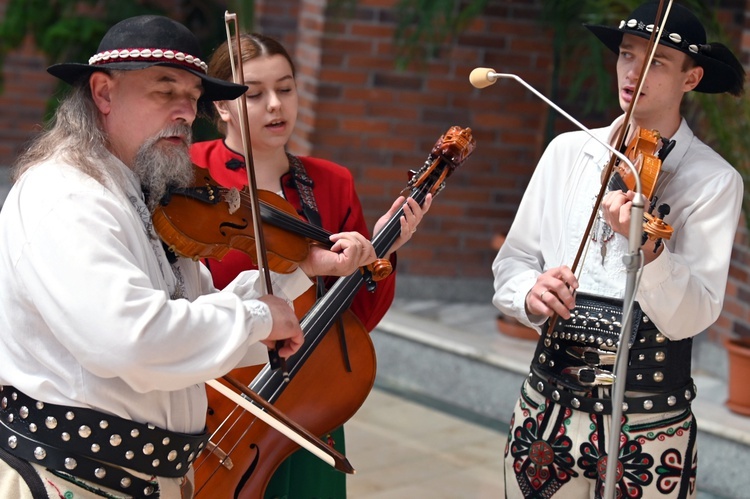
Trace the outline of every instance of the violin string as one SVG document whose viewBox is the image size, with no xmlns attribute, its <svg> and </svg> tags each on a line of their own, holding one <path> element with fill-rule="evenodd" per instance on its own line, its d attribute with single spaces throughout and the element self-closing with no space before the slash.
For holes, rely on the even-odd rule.
<svg viewBox="0 0 750 499">
<path fill-rule="evenodd" d="M 230 456 L 240 439 L 232 446 L 227 451 L 221 447 L 227 437 L 228 438 L 232 430 L 237 426 L 243 415 L 247 414 L 249 412 L 237 405 L 230 412 L 212 434 L 209 442 L 215 446 L 209 453 L 219 455 L 217 451 L 221 450 L 226 456 Z M 220 433 L 223 428 L 225 430 L 222 435 Z"/>
<path fill-rule="evenodd" d="M 239 413 L 224 435 L 216 441 L 212 438 L 209 442 L 216 446 L 211 449 L 203 449 L 210 455 L 217 457 L 217 462 L 215 466 L 211 471 L 208 478 L 204 481 L 204 485 L 208 483 L 231 458 L 233 454 L 238 448 L 250 431 L 254 428 L 255 424 L 259 422 L 258 418 L 245 409 L 238 406 L 231 412 L 239 411 Z M 229 447 L 222 447 L 222 445 L 230 436 L 231 430 L 237 427 L 241 423 L 243 423 L 243 429 L 240 435 L 236 437 Z M 206 455 L 200 464 L 194 463 L 195 473 L 204 466 L 210 465 Z M 251 417 L 249 421 L 244 421 L 246 415 Z M 226 416 L 225 421 L 229 419 L 230 416 Z M 216 435 L 215 431 L 212 435 Z"/>
<path fill-rule="evenodd" d="M 269 216 L 263 219 L 270 224 L 289 231 L 293 233 L 305 236 L 321 243 L 331 245 L 329 238 L 332 234 L 325 230 L 296 217 L 269 203 L 261 200 L 261 212 L 266 211 Z M 243 201 L 250 196 L 245 191 L 241 191 L 241 198 Z"/>
</svg>

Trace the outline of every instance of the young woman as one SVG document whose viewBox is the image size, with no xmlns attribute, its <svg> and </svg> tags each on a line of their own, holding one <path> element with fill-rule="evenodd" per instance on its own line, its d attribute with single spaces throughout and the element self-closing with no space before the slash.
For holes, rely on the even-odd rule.
<svg viewBox="0 0 750 499">
<path fill-rule="evenodd" d="M 282 45 L 274 39 L 259 34 L 241 35 L 242 69 L 248 90 L 245 94 L 257 188 L 281 195 L 309 222 L 333 233 L 342 233 L 358 243 L 371 246 L 367 227 L 351 173 L 344 167 L 320 158 L 298 157 L 287 153 L 286 146 L 295 126 L 298 110 L 298 96 L 293 61 Z M 207 168 L 214 179 L 225 187 L 246 187 L 247 179 L 237 103 L 230 101 L 215 102 L 219 127 L 225 138 L 194 144 L 191 150 L 192 161 L 200 167 Z M 345 498 L 345 475 L 334 470 L 306 452 L 296 452 L 280 467 L 266 489 L 266 497 L 314 497 Z M 355 297 L 350 308 L 368 331 L 373 330 L 393 301 L 396 277 L 392 274 L 378 283 L 374 293 L 362 288 Z M 397 198 L 388 212 L 375 224 L 375 233 L 403 206 L 405 215 L 401 217 L 401 235 L 394 243 L 389 256 L 395 269 L 395 250 L 409 240 L 431 202 L 429 195 L 422 207 L 412 199 Z M 245 253 L 232 251 L 220 262 L 207 262 L 217 287 L 231 280 L 241 271 L 255 266 Z M 226 43 L 216 50 L 209 63 L 211 76 L 224 80 L 233 80 L 229 52 Z M 343 427 L 331 434 L 337 450 L 344 451 Z M 336 279 L 327 279 L 329 285 Z"/>
</svg>

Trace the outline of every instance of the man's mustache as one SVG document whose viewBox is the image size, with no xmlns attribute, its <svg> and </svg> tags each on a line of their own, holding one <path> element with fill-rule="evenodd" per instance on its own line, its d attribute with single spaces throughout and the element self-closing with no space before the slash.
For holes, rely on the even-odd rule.
<svg viewBox="0 0 750 499">
<path fill-rule="evenodd" d="M 180 137 L 188 148 L 193 142 L 193 130 L 190 125 L 183 123 L 175 123 L 159 130 L 155 135 L 153 135 L 146 140 L 141 147 L 144 149 L 148 149 L 162 139 L 167 139 L 175 137 Z"/>
<path fill-rule="evenodd" d="M 159 132 L 149 140 L 149 143 L 154 143 L 160 139 L 164 138 L 181 137 L 188 147 L 192 144 L 192 129 L 190 125 L 177 123 L 168 126 Z"/>
</svg>

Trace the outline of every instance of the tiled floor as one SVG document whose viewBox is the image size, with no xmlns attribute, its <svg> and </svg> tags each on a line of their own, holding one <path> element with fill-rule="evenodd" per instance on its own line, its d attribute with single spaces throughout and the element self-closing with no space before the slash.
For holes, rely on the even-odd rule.
<svg viewBox="0 0 750 499">
<path fill-rule="evenodd" d="M 362 407 L 346 425 L 347 458 L 358 472 L 348 477 L 347 489 L 349 499 L 414 499 L 419 498 L 442 499 L 502 499 L 502 457 L 506 440 L 504 434 L 411 401 L 376 388 L 372 391 Z"/>
</svg>

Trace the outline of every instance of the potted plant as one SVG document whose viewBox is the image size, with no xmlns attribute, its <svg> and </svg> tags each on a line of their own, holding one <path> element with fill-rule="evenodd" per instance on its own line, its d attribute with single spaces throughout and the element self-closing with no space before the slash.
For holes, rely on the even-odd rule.
<svg viewBox="0 0 750 499">
<path fill-rule="evenodd" d="M 750 391 L 747 387 L 747 384 L 750 379 L 750 338 L 727 338 L 724 343 L 728 353 L 729 363 L 728 386 L 728 398 L 725 405 L 733 412 L 743 415 L 750 416 Z"/>
</svg>

